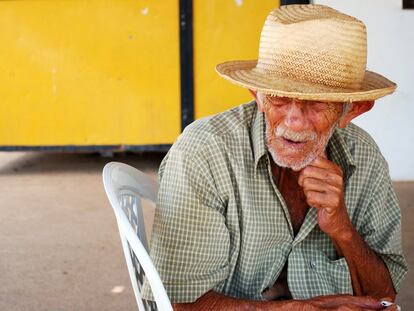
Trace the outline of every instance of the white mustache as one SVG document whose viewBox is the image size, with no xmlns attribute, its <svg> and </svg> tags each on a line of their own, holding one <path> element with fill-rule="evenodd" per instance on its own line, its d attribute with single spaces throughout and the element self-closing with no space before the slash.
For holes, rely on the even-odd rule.
<svg viewBox="0 0 414 311">
<path fill-rule="evenodd" d="M 280 126 L 279 126 L 274 130 L 276 137 L 281 137 L 295 142 L 314 141 L 317 139 L 317 135 L 314 131 L 306 132 L 297 132 L 290 130 L 284 128 Z"/>
</svg>

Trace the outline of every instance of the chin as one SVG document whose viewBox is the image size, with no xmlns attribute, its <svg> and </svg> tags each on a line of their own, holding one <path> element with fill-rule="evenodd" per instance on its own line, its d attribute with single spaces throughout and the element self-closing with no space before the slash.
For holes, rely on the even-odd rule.
<svg viewBox="0 0 414 311">
<path fill-rule="evenodd" d="M 286 158 L 278 156 L 277 155 L 270 151 L 270 153 L 275 163 L 280 167 L 284 167 L 289 168 L 295 171 L 299 171 L 301 170 L 310 164 L 316 157 L 309 157 L 301 159 L 295 160 L 297 159 L 291 159 L 287 157 Z"/>
<path fill-rule="evenodd" d="M 324 149 L 320 150 L 313 150 L 309 152 L 305 152 L 303 151 L 298 154 L 300 152 L 292 153 L 287 153 L 282 151 L 286 150 L 281 150 L 282 152 L 277 152 L 278 148 L 272 148 L 269 146 L 268 150 L 271 155 L 274 162 L 280 167 L 284 167 L 289 168 L 295 171 L 301 170 L 307 166 L 316 159 L 319 154 L 323 153 Z"/>
<path fill-rule="evenodd" d="M 308 141 L 303 144 L 294 144 L 274 135 L 274 130 L 269 130 L 268 126 L 266 130 L 266 141 L 267 147 L 275 163 L 281 167 L 291 168 L 293 170 L 298 171 L 306 167 L 325 151 L 328 142 L 334 131 L 335 126 L 331 126 L 333 127 L 326 133 L 317 137 L 317 139 L 312 141 Z"/>
</svg>

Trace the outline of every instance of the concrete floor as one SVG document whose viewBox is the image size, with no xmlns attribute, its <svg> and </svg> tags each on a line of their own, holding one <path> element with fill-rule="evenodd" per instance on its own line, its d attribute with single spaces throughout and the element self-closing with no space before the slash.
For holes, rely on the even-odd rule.
<svg viewBox="0 0 414 311">
<path fill-rule="evenodd" d="M 162 158 L 163 154 L 119 154 L 112 158 L 104 158 L 94 154 L 10 153 L 2 152 L 0 156 L 0 243 L 0 310 L 17 311 L 35 310 L 40 311 L 45 310 L 50 311 L 137 310 L 130 284 L 114 217 L 102 187 L 101 172 L 104 164 L 110 161 L 119 161 L 130 164 L 155 177 L 158 166 Z M 396 183 L 396 188 L 403 212 L 403 225 L 404 247 L 410 267 L 414 269 L 414 182 L 410 183 Z M 410 299 L 414 298 L 414 276 L 409 273 L 398 299 L 403 310 L 410 310 Z M 145 216 L 151 222 L 151 212 Z"/>
</svg>

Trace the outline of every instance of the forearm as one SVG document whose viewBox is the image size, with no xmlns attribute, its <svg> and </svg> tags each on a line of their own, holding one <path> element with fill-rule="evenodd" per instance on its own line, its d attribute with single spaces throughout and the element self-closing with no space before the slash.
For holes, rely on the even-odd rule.
<svg viewBox="0 0 414 311">
<path fill-rule="evenodd" d="M 390 297 L 394 300 L 396 295 L 388 269 L 380 257 L 369 247 L 356 230 L 352 227 L 348 232 L 344 232 L 341 237 L 333 240 L 339 254 L 345 257 L 350 271 L 354 293 L 354 294 L 359 296 L 366 295 L 376 298 Z"/>
<path fill-rule="evenodd" d="M 175 311 L 190 311 L 194 310 L 213 311 L 217 311 L 222 310 L 231 311 L 235 310 L 240 311 L 256 311 L 276 310 L 280 311 L 287 310 L 295 310 L 312 311 L 316 309 L 307 308 L 304 302 L 292 300 L 284 301 L 262 301 L 242 300 L 226 296 L 210 291 L 193 303 L 186 303 L 174 304 L 173 307 Z"/>
<path fill-rule="evenodd" d="M 255 301 L 238 299 L 226 296 L 211 291 L 200 297 L 195 303 L 189 303 L 173 304 L 174 311 L 191 311 L 195 310 L 212 311 L 218 311 L 222 310 L 229 311 L 265 311 L 269 310 L 278 311 L 282 311 L 286 310 L 293 311 L 312 311 L 335 310 L 384 310 L 381 302 L 370 297 L 357 297 L 349 295 L 341 295 L 321 296 L 315 297 L 305 300 L 268 301 Z"/>
</svg>

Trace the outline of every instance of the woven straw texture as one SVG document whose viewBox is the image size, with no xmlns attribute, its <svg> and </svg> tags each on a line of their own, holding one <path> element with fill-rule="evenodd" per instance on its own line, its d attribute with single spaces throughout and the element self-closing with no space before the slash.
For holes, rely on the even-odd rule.
<svg viewBox="0 0 414 311">
<path fill-rule="evenodd" d="M 349 101 L 374 100 L 391 93 L 395 90 L 397 84 L 376 73 L 366 70 L 367 47 L 366 28 L 362 22 L 329 7 L 321 5 L 288 5 L 272 11 L 266 19 L 261 35 L 258 60 L 240 61 L 230 61 L 217 65 L 216 70 L 222 77 L 234 83 L 250 89 L 278 96 L 291 97 L 310 100 L 335 101 Z"/>
</svg>

